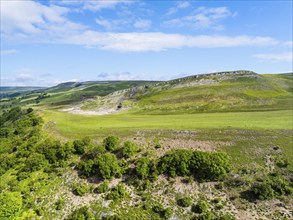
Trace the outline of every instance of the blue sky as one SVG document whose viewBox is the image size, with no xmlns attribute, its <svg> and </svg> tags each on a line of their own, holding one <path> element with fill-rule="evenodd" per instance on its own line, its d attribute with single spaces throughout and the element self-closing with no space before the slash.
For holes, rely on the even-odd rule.
<svg viewBox="0 0 293 220">
<path fill-rule="evenodd" d="M 276 73 L 293 71 L 292 62 L 292 1 L 251 1 L 207 1 L 203 0 L 195 1 L 180 1 L 102 0 L 89 1 L 81 0 L 53 0 L 49 1 L 13 0 L 0 0 L 1 4 L 1 86 L 50 86 L 67 81 L 110 80 L 166 80 L 194 74 L 220 71 L 244 69 L 250 70 L 260 73 Z"/>
</svg>

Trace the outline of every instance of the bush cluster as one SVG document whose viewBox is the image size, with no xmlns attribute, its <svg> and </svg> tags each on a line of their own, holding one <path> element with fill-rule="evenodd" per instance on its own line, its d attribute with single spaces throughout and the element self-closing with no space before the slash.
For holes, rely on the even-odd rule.
<svg viewBox="0 0 293 220">
<path fill-rule="evenodd" d="M 106 197 L 109 200 L 115 200 L 123 198 L 127 195 L 127 192 L 124 185 L 125 184 L 119 183 L 116 187 L 112 188 L 111 192 L 108 193 Z"/>
<path fill-rule="evenodd" d="M 216 180 L 223 179 L 228 173 L 230 169 L 230 162 L 227 154 L 220 152 L 207 152 L 187 150 L 174 150 L 164 155 L 161 159 L 160 157 L 158 168 L 160 173 L 164 173 L 173 177 L 178 176 L 188 176 L 193 175 L 197 178 L 201 180 Z"/>
<path fill-rule="evenodd" d="M 164 206 L 162 204 L 158 204 L 154 206 L 153 205 L 152 209 L 155 213 L 159 214 L 162 219 L 168 219 L 172 217 L 173 213 L 173 212 L 171 208 L 164 208 Z"/>
<path fill-rule="evenodd" d="M 255 183 L 252 187 L 251 190 L 254 194 L 257 199 L 262 200 L 268 200 L 273 198 L 277 196 L 289 195 L 293 193 L 293 189 L 289 182 L 279 176 L 271 176 L 264 180 L 265 181 Z"/>
<path fill-rule="evenodd" d="M 189 196 L 185 196 L 187 197 L 184 197 L 177 199 L 177 204 L 182 207 L 188 207 L 192 205 L 192 200 Z"/>
</svg>

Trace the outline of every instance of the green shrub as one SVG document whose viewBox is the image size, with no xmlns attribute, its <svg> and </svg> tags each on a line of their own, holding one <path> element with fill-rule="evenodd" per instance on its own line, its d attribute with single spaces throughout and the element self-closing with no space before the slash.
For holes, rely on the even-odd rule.
<svg viewBox="0 0 293 220">
<path fill-rule="evenodd" d="M 58 210 L 62 210 L 64 208 L 65 202 L 63 199 L 60 199 L 55 203 L 56 207 L 55 209 Z"/>
<path fill-rule="evenodd" d="M 96 170 L 94 168 L 94 164 L 95 164 L 93 160 L 89 160 L 85 161 L 80 161 L 80 162 L 77 167 L 78 167 L 78 170 L 82 171 L 82 174 L 80 175 L 87 177 L 91 176 L 91 175 L 95 174 Z"/>
<path fill-rule="evenodd" d="M 156 213 L 159 214 L 162 219 L 169 219 L 173 214 L 173 212 L 171 208 L 166 208 L 166 210 L 162 204 L 158 204 L 154 206 L 153 206 L 152 210 Z"/>
<path fill-rule="evenodd" d="M 288 167 L 289 163 L 288 159 L 283 157 L 279 157 L 277 158 L 276 159 L 275 164 L 280 168 L 284 168 Z"/>
<path fill-rule="evenodd" d="M 121 218 L 117 215 L 110 215 L 112 216 L 107 216 L 104 218 L 102 219 L 105 220 L 122 220 L 122 218 Z"/>
<path fill-rule="evenodd" d="M 177 200 L 177 204 L 182 207 L 188 207 L 192 205 L 192 199 L 188 196 L 186 197 L 184 197 Z"/>
<path fill-rule="evenodd" d="M 84 154 L 85 150 L 85 147 L 89 145 L 91 140 L 89 139 L 91 138 L 86 137 L 80 140 L 75 140 L 73 143 L 74 148 L 76 153 L 80 155 Z"/>
<path fill-rule="evenodd" d="M 199 179 L 204 180 L 217 180 L 222 179 L 226 176 L 230 169 L 230 162 L 228 157 L 226 153 L 214 152 L 207 152 L 187 150 L 172 150 L 165 155 L 159 159 L 159 172 L 164 173 L 173 177 L 176 176 L 186 176 L 193 175 Z"/>
<path fill-rule="evenodd" d="M 136 144 L 130 141 L 126 141 L 126 143 L 125 141 L 122 149 L 122 155 L 127 158 L 128 158 L 134 155 L 137 150 L 137 148 Z"/>
<path fill-rule="evenodd" d="M 31 172 L 39 170 L 48 166 L 49 164 L 44 155 L 42 154 L 37 153 L 33 153 L 29 155 L 29 156 L 25 162 L 25 166 L 24 170 L 27 171 Z"/>
<path fill-rule="evenodd" d="M 99 193 L 104 193 L 108 191 L 109 190 L 109 186 L 107 181 L 105 181 L 99 185 L 96 189 L 96 192 Z"/>
<path fill-rule="evenodd" d="M 219 220 L 236 220 L 236 218 L 231 214 L 227 213 L 227 214 L 222 215 L 217 218 Z"/>
<path fill-rule="evenodd" d="M 150 163 L 151 163 L 150 159 L 146 157 L 142 157 L 137 160 L 136 165 L 135 171 L 138 176 L 143 179 L 147 178 L 149 176 L 150 170 Z"/>
<path fill-rule="evenodd" d="M 199 201 L 197 204 L 192 207 L 192 211 L 196 213 L 206 213 L 208 211 L 209 207 L 209 203 L 208 203 L 205 201 Z"/>
<path fill-rule="evenodd" d="M 193 217 L 192 220 L 213 220 L 218 219 L 214 213 L 212 212 L 206 212 L 208 213 L 204 213 L 200 215 L 198 215 Z"/>
<path fill-rule="evenodd" d="M 274 176 L 266 179 L 262 182 L 259 182 L 253 185 L 251 189 L 257 199 L 264 200 L 268 200 L 274 198 L 275 196 L 279 196 L 288 195 L 292 194 L 293 190 L 288 181 L 284 179 L 279 176 Z"/>
<path fill-rule="evenodd" d="M 125 197 L 127 194 L 124 184 L 120 183 L 117 186 L 112 189 L 110 193 L 108 193 L 106 198 L 109 200 L 117 200 Z"/>
<path fill-rule="evenodd" d="M 119 138 L 115 136 L 109 136 L 107 137 L 103 140 L 103 144 L 106 150 L 111 151 L 112 151 L 116 150 L 119 146 Z"/>
<path fill-rule="evenodd" d="M 84 184 L 80 184 L 75 187 L 73 192 L 77 195 L 82 196 L 89 192 L 90 192 L 90 187 Z"/>
<path fill-rule="evenodd" d="M 23 204 L 21 194 L 20 192 L 4 192 L 0 194 L 0 219 L 15 219 L 19 214 Z"/>
<path fill-rule="evenodd" d="M 94 214 L 90 211 L 88 207 L 84 206 L 84 207 L 79 208 L 72 212 L 70 216 L 66 219 L 69 220 L 93 220 L 95 219 Z"/>
<path fill-rule="evenodd" d="M 121 167 L 119 166 L 119 162 L 117 158 L 114 154 L 110 153 L 107 153 L 100 155 L 95 161 L 94 163 L 99 175 L 104 179 L 110 179 L 116 175 L 121 175 L 122 173 Z"/>
<path fill-rule="evenodd" d="M 252 190 L 257 199 L 263 200 L 272 199 L 274 196 L 274 192 L 271 186 L 268 182 L 260 182 L 262 183 L 257 183 L 253 185 Z"/>
</svg>

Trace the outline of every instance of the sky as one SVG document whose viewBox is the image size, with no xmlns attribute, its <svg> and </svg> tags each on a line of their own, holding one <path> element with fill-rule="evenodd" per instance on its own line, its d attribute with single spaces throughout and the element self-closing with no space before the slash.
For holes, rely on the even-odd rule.
<svg viewBox="0 0 293 220">
<path fill-rule="evenodd" d="M 262 1 L 245 0 L 216 1 L 204 0 L 193 1 L 155 0 L 151 1 L 133 0 L 97 0 L 93 1 L 79 0 L 50 0 L 46 1 L 20 0 L 1 0 L 1 86 L 50 86 L 69 81 L 112 80 L 166 80 L 191 75 L 221 71 L 238 70 L 250 70 L 259 73 L 280 73 L 293 71 L 292 60 L 293 37 L 292 12 L 292 0 L 280 0 Z"/>
</svg>

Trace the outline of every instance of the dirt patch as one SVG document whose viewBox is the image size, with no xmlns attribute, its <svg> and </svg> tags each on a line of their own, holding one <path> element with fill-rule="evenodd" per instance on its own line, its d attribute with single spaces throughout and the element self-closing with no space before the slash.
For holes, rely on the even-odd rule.
<svg viewBox="0 0 293 220">
<path fill-rule="evenodd" d="M 86 115 L 103 115 L 119 113 L 125 111 L 129 110 L 128 108 L 118 109 L 112 108 L 106 109 L 106 108 L 94 110 L 83 110 L 79 107 L 73 107 L 71 108 L 63 109 L 62 111 L 73 114 Z"/>
</svg>

